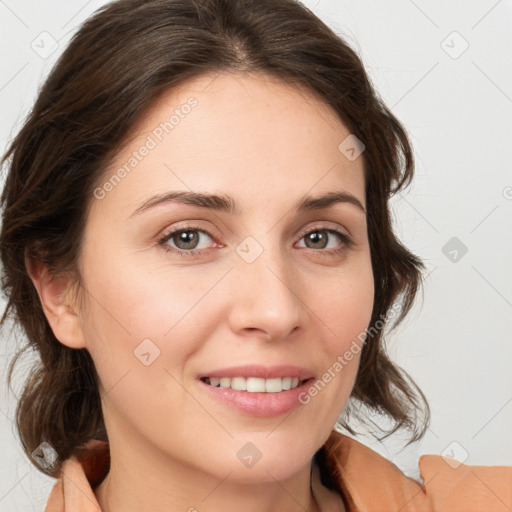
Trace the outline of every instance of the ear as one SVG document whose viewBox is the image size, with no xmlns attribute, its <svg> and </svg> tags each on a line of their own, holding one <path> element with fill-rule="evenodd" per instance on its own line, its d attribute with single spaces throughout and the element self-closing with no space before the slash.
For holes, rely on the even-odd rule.
<svg viewBox="0 0 512 512">
<path fill-rule="evenodd" d="M 38 293 L 45 315 L 56 338 L 63 344 L 71 348 L 77 349 L 86 347 L 86 343 L 78 310 L 71 300 L 71 288 L 72 280 L 70 275 L 57 276 L 53 276 L 49 273 L 48 268 L 42 261 L 26 257 L 25 262 L 28 273 Z"/>
</svg>

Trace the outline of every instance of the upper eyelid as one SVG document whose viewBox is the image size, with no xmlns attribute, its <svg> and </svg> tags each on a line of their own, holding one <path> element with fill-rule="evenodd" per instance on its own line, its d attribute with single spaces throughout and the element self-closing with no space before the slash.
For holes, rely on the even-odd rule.
<svg viewBox="0 0 512 512">
<path fill-rule="evenodd" d="M 310 232 L 316 230 L 328 230 L 339 231 L 347 236 L 351 236 L 349 230 L 343 227 L 338 226 L 324 225 L 321 220 L 318 224 L 314 224 L 303 229 L 299 233 L 301 237 Z M 324 223 L 328 221 L 323 221 Z"/>
</svg>

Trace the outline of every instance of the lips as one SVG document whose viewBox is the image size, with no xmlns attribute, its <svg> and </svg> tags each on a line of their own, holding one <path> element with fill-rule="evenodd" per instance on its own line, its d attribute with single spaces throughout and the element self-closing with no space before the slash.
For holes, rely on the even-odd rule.
<svg viewBox="0 0 512 512">
<path fill-rule="evenodd" d="M 241 413 L 257 417 L 270 417 L 277 416 L 287 413 L 300 406 L 299 395 L 305 392 L 314 380 L 314 373 L 306 368 L 289 365 L 265 366 L 249 365 L 213 370 L 198 376 L 201 386 L 215 401 Z"/>
</svg>

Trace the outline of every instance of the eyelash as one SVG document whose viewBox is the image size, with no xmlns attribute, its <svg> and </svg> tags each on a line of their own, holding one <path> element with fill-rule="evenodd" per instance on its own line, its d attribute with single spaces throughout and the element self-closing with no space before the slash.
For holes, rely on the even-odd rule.
<svg viewBox="0 0 512 512">
<path fill-rule="evenodd" d="M 194 231 L 198 231 L 204 233 L 213 240 L 215 240 L 212 234 L 203 228 L 193 225 L 189 225 L 174 230 L 166 234 L 158 240 L 158 246 L 162 248 L 166 253 L 170 252 L 185 257 L 189 258 L 203 254 L 208 253 L 209 249 L 204 249 L 178 250 L 166 244 L 172 237 L 181 232 Z M 329 233 L 338 235 L 342 243 L 338 249 L 323 250 L 310 249 L 313 251 L 327 253 L 326 255 L 337 255 L 346 250 L 351 248 L 354 242 L 349 235 L 342 231 L 334 228 L 322 226 L 314 226 L 301 234 L 299 238 L 300 239 L 309 234 L 320 231 L 324 231 Z"/>
</svg>

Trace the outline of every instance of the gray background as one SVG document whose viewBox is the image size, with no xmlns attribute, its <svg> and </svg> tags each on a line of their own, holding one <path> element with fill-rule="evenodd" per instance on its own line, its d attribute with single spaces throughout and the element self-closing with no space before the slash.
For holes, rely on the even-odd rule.
<svg viewBox="0 0 512 512">
<path fill-rule="evenodd" d="M 481 0 L 476 2 L 411 0 L 369 1 L 310 0 L 303 2 L 346 39 L 359 52 L 379 92 L 410 133 L 417 159 L 417 174 L 413 186 L 393 202 L 397 229 L 404 242 L 425 261 L 428 269 L 423 295 L 406 321 L 391 338 L 389 347 L 396 360 L 412 375 L 428 397 L 433 413 L 432 424 L 423 441 L 400 451 L 403 439 L 399 436 L 382 443 L 363 437 L 363 441 L 396 463 L 405 473 L 418 478 L 417 461 L 422 452 L 450 455 L 468 464 L 512 464 L 512 347 L 510 334 L 512 326 L 512 171 L 512 57 L 512 1 Z M 1 108 L 0 147 L 2 152 L 22 121 L 47 73 L 81 22 L 106 1 L 65 0 L 57 1 L 0 0 L 0 96 Z M 0 390 L 0 511 L 42 511 L 53 481 L 41 475 L 23 456 L 12 423 L 16 397 L 5 385 L 7 362 L 17 348 L 7 330 L 0 344 L 1 383 Z"/>
</svg>

